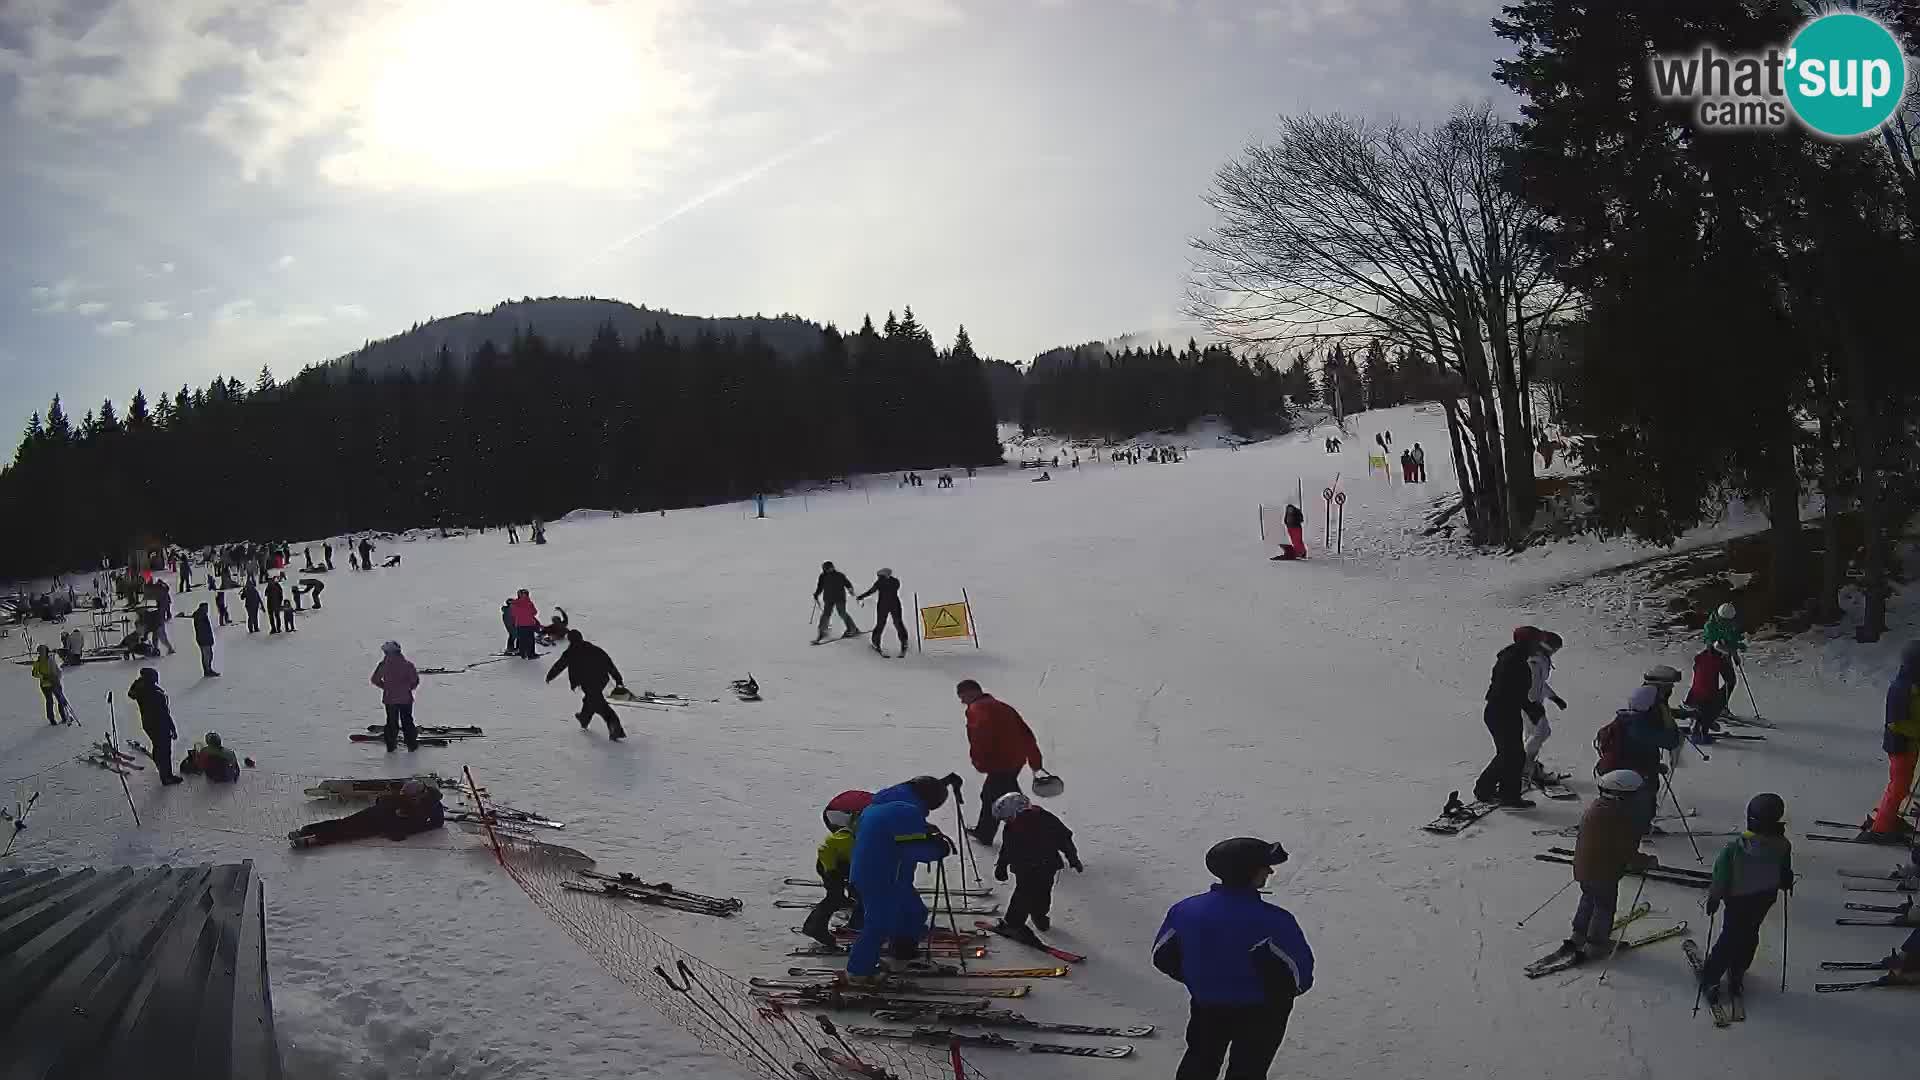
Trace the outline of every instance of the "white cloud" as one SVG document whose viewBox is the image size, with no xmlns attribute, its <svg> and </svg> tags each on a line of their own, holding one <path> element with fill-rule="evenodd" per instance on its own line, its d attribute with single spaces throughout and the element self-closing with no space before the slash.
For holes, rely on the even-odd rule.
<svg viewBox="0 0 1920 1080">
<path fill-rule="evenodd" d="M 326 316 L 317 312 L 309 310 L 285 311 L 280 318 L 281 324 L 289 328 L 302 328 L 323 325 L 328 321 Z"/>
<path fill-rule="evenodd" d="M 100 314 L 106 311 L 108 307 L 107 303 L 96 301 L 88 301 L 73 305 L 72 310 L 77 314 L 84 316 L 91 316 Z"/>
<path fill-rule="evenodd" d="M 123 320 L 117 320 L 100 324 L 96 328 L 101 335 L 109 337 L 119 337 L 128 335 L 134 329 L 134 323 Z"/>
<path fill-rule="evenodd" d="M 277 270 L 285 270 L 291 267 L 296 260 L 294 256 L 290 254 L 284 254 L 274 263 Z"/>
<path fill-rule="evenodd" d="M 358 319 L 365 319 L 368 315 L 367 309 L 357 304 L 339 304 L 333 306 L 331 310 L 333 316 L 337 318 Z"/>
<path fill-rule="evenodd" d="M 255 302 L 251 299 L 242 299 L 229 301 L 219 306 L 212 317 L 217 324 L 226 325 L 239 321 L 251 314 L 255 306 Z"/>
<path fill-rule="evenodd" d="M 161 301 L 147 301 L 140 305 L 137 310 L 140 318 L 147 321 L 163 321 L 170 317 L 169 307 L 168 303 Z"/>
<path fill-rule="evenodd" d="M 60 313 L 72 310 L 74 296 L 87 288 L 77 278 L 69 276 L 48 285 L 35 285 L 28 291 L 35 312 L 46 314 Z M 0 49 L 0 57 L 6 54 Z"/>
<path fill-rule="evenodd" d="M 172 274 L 176 268 L 176 264 L 170 261 L 161 263 L 159 270 L 163 274 Z"/>
<path fill-rule="evenodd" d="M 176 320 L 190 320 L 194 318 L 194 312 L 190 311 L 185 311 L 175 316 Z"/>
</svg>

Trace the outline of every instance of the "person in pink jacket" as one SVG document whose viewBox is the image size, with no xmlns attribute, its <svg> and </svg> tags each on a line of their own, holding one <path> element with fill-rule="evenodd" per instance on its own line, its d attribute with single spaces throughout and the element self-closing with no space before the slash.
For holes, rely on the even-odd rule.
<svg viewBox="0 0 1920 1080">
<path fill-rule="evenodd" d="M 415 691 L 421 679 L 414 665 L 402 655 L 401 646 L 394 640 L 382 644 L 383 657 L 371 676 L 371 683 L 382 690 L 382 698 L 386 713 L 384 739 L 389 753 L 397 749 L 397 730 L 403 732 L 407 750 L 417 749 L 417 734 L 412 709 Z"/>
<path fill-rule="evenodd" d="M 509 612 L 512 622 L 516 655 L 530 659 L 535 657 L 535 636 L 540 624 L 537 611 L 527 589 L 520 589 L 516 597 L 509 605 Z"/>
</svg>

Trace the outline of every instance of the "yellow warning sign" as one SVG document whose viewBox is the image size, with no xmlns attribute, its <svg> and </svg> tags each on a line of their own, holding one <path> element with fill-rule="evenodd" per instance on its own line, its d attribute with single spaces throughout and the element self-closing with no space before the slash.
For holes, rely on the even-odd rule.
<svg viewBox="0 0 1920 1080">
<path fill-rule="evenodd" d="M 968 604 L 961 602 L 922 607 L 920 611 L 923 628 L 923 637 L 928 640 L 966 638 L 971 636 Z"/>
</svg>

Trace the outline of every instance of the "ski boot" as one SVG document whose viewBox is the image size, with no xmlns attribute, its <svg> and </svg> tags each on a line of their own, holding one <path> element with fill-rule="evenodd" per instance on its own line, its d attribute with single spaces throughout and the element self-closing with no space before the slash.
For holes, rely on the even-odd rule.
<svg viewBox="0 0 1920 1080">
<path fill-rule="evenodd" d="M 1036 913 L 1029 916 L 1034 927 L 1041 932 L 1045 932 L 1051 930 L 1051 923 L 1050 916 L 1043 914 Z"/>
<path fill-rule="evenodd" d="M 859 636 L 862 632 L 857 628 L 853 628 L 845 631 L 840 637 L 842 640 Z"/>
</svg>

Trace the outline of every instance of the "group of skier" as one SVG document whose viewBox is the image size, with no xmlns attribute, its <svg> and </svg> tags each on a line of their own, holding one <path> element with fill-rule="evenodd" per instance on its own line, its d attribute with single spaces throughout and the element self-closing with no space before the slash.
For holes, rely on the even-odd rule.
<svg viewBox="0 0 1920 1080">
<path fill-rule="evenodd" d="M 837 614 L 843 627 L 841 639 L 856 637 L 862 633 L 847 609 L 847 601 L 855 589 L 851 581 L 829 561 L 823 562 L 812 596 L 819 612 L 814 645 L 823 644 L 830 639 L 829 628 L 832 618 Z M 871 646 L 875 652 L 886 655 L 881 641 L 889 619 L 897 635 L 901 657 L 908 652 L 908 636 L 904 625 L 902 603 L 900 597 L 901 582 L 890 568 L 883 567 L 877 571 L 873 584 L 868 589 L 851 598 L 861 604 L 870 596 L 876 596 L 875 619 L 870 638 Z"/>
</svg>

